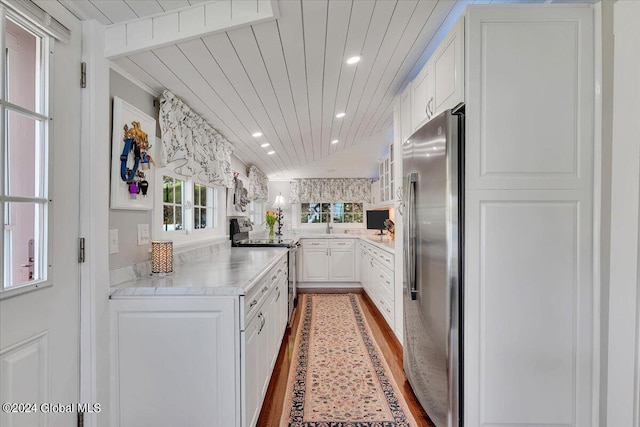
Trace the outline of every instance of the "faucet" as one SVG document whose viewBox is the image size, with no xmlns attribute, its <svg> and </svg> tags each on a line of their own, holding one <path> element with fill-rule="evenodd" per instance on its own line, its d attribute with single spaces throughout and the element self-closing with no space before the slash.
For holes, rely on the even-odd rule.
<svg viewBox="0 0 640 427">
<path fill-rule="evenodd" d="M 330 222 L 329 220 L 326 224 L 326 234 L 331 234 L 331 231 L 332 227 L 330 226 Z"/>
</svg>

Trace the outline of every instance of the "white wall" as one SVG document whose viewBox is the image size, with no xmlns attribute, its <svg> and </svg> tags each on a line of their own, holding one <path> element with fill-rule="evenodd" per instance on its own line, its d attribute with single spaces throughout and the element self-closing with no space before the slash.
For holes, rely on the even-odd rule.
<svg viewBox="0 0 640 427">
<path fill-rule="evenodd" d="M 110 270 L 116 269 L 144 261 L 149 259 L 150 244 L 137 246 L 137 224 L 151 224 L 152 211 L 119 210 L 109 209 L 109 229 L 117 229 L 119 234 L 119 253 L 109 255 L 109 264 Z M 116 96 L 131 104 L 152 117 L 157 119 L 158 111 L 154 104 L 155 97 L 115 71 L 110 69 L 109 76 L 109 84 L 110 106 L 109 110 L 110 120 L 110 129 L 112 129 L 113 117 L 113 97 Z M 155 129 L 154 134 L 159 137 L 159 130 Z M 112 153 L 118 157 L 121 153 Z M 109 158 L 109 165 L 113 159 Z M 109 144 L 112 137 L 110 133 Z"/>
<path fill-rule="evenodd" d="M 640 183 L 640 2 L 630 1 L 618 1 L 614 7 L 614 24 L 615 46 L 613 91 L 613 138 L 611 192 L 611 240 L 610 256 L 608 366 L 607 427 L 638 427 L 640 402 L 639 389 L 639 327 L 638 323 L 639 287 L 638 263 L 639 259 Z"/>
</svg>

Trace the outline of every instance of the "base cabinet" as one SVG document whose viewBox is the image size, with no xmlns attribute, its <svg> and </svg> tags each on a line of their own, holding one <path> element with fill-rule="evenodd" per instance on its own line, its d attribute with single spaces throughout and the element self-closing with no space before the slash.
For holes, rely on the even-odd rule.
<svg viewBox="0 0 640 427">
<path fill-rule="evenodd" d="M 360 277 L 363 288 L 369 297 L 374 303 L 389 325 L 394 331 L 395 319 L 395 290 L 394 259 L 394 255 L 371 244 L 364 242 L 360 242 Z"/>
<path fill-rule="evenodd" d="M 334 238 L 336 239 L 303 239 L 302 244 L 302 261 L 301 282 L 352 282 L 356 281 L 356 268 L 355 239 Z"/>
<path fill-rule="evenodd" d="M 110 301 L 111 321 L 111 425 L 115 427 L 135 427 L 140 426 L 171 427 L 183 425 L 194 427 L 226 426 L 233 427 L 252 427 L 256 425 L 287 324 L 287 304 L 288 270 L 285 256 L 242 296 L 140 296 L 115 298 Z"/>
<path fill-rule="evenodd" d="M 239 297 L 165 297 L 112 299 L 112 371 L 111 425 L 121 427 L 148 426 L 169 427 L 187 424 L 194 427 L 217 426 L 241 426 L 240 401 L 240 331 L 238 327 Z"/>
</svg>

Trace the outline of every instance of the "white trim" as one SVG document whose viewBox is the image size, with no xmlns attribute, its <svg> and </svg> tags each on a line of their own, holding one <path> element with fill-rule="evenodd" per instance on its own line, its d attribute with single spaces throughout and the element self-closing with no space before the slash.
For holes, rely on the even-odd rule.
<svg viewBox="0 0 640 427">
<path fill-rule="evenodd" d="M 125 70 L 117 64 L 112 61 L 109 61 L 109 68 L 121 75 L 127 79 L 132 83 L 151 95 L 156 98 L 160 96 L 161 92 L 154 89 L 150 87 L 144 83 L 127 71 Z"/>
<path fill-rule="evenodd" d="M 70 30 L 34 3 L 27 0 L 0 0 L 1 3 L 11 10 L 28 20 L 49 35 L 64 42 L 70 42 Z"/>
<path fill-rule="evenodd" d="M 109 188 L 110 161 L 95 161 L 95 159 L 110 159 L 109 94 L 108 78 L 109 72 L 108 61 L 103 57 L 104 43 L 102 26 L 96 21 L 84 21 L 82 25 L 82 60 L 90 64 L 87 68 L 87 86 L 82 92 L 82 115 L 81 140 L 86 142 L 81 144 L 80 163 L 80 176 L 84 177 L 80 184 L 80 236 L 86 238 L 86 262 L 80 265 L 80 400 L 85 403 L 99 402 L 108 405 L 109 389 L 109 328 L 108 313 L 109 279 L 108 256 L 109 198 L 104 192 L 95 191 L 96 188 Z M 87 413 L 84 420 L 86 426 L 97 427 L 98 417 L 103 421 L 102 425 L 108 425 L 108 411 L 102 411 L 99 416 L 93 413 Z"/>
<path fill-rule="evenodd" d="M 593 281 L 592 285 L 593 299 L 593 323 L 592 352 L 593 356 L 592 367 L 592 426 L 598 426 L 600 414 L 600 405 L 601 321 L 601 247 L 602 221 L 601 217 L 602 203 L 602 67 L 602 5 L 597 3 L 594 7 L 594 76 L 595 90 L 594 101 L 594 138 L 593 203 Z"/>
<path fill-rule="evenodd" d="M 607 427 L 628 427 L 638 423 L 637 409 L 639 397 L 637 368 L 640 361 L 638 351 L 639 340 L 638 321 L 640 297 L 639 293 L 640 225 L 639 197 L 640 193 L 640 143 L 637 137 L 640 126 L 638 119 L 640 115 L 640 84 L 637 78 L 640 68 L 640 60 L 636 53 L 640 44 L 640 31 L 637 24 L 640 20 L 640 2 L 630 1 L 619 1 L 614 6 L 614 32 L 615 42 L 613 104 L 613 134 L 611 192 L 611 224 L 609 325 L 607 387 Z"/>
</svg>

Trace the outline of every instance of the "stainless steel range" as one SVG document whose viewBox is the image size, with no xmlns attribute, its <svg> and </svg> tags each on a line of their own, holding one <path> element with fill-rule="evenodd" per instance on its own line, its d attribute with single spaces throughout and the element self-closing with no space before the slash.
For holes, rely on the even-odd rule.
<svg viewBox="0 0 640 427">
<path fill-rule="evenodd" d="M 247 218 L 232 218 L 230 221 L 230 235 L 232 247 L 285 247 L 289 249 L 288 254 L 288 323 L 290 324 L 293 310 L 297 303 L 297 252 L 300 245 L 292 239 L 270 238 L 249 239 L 249 233 L 252 229 L 251 221 Z"/>
</svg>

